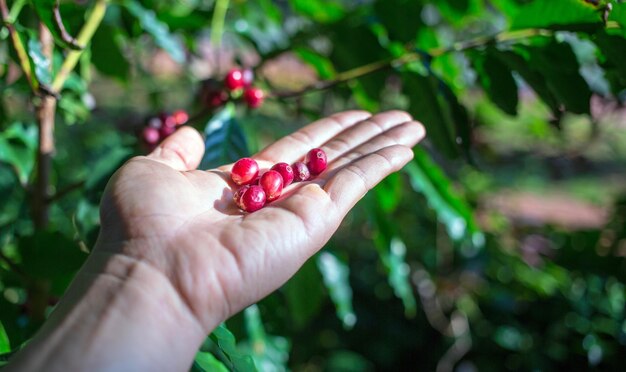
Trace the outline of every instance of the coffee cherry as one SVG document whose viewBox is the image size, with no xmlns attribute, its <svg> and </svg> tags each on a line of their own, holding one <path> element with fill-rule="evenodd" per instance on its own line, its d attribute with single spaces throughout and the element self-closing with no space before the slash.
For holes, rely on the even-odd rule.
<svg viewBox="0 0 626 372">
<path fill-rule="evenodd" d="M 247 212 L 252 212 L 256 211 L 260 209 L 265 205 L 266 199 L 266 195 L 262 187 L 254 185 L 252 185 L 241 195 L 240 202 L 241 209 Z"/>
<path fill-rule="evenodd" d="M 261 106 L 264 100 L 265 96 L 263 90 L 259 88 L 254 87 L 250 87 L 244 91 L 244 99 L 247 105 L 251 108 L 257 108 Z"/>
<path fill-rule="evenodd" d="M 189 116 L 187 112 L 183 110 L 178 110 L 173 112 L 172 116 L 177 127 L 184 124 L 189 120 Z"/>
<path fill-rule="evenodd" d="M 233 166 L 231 173 L 231 178 L 236 184 L 240 185 L 244 185 L 249 184 L 257 178 L 259 171 L 259 167 L 256 161 L 250 158 L 242 158 L 237 161 Z"/>
<path fill-rule="evenodd" d="M 242 78 L 244 86 L 245 87 L 249 87 L 252 83 L 254 79 L 254 73 L 252 69 L 248 68 L 247 68 L 242 71 Z"/>
<path fill-rule="evenodd" d="M 168 137 L 176 131 L 176 127 L 174 126 L 163 125 L 159 130 L 159 132 L 161 139 L 162 140 Z"/>
<path fill-rule="evenodd" d="M 159 129 L 148 126 L 149 127 L 144 127 L 142 131 L 142 140 L 148 145 L 155 145 L 159 142 L 160 138 L 160 136 Z"/>
<path fill-rule="evenodd" d="M 241 204 L 241 199 L 242 195 L 251 187 L 248 185 L 244 185 L 236 191 L 233 195 L 233 199 L 234 203 L 241 209 L 244 209 L 242 205 Z"/>
<path fill-rule="evenodd" d="M 147 125 L 149 127 L 159 129 L 161 128 L 163 124 L 160 118 L 158 117 L 153 117 L 148 120 Z"/>
<path fill-rule="evenodd" d="M 324 151 L 318 148 L 314 148 L 308 152 L 306 157 L 305 162 L 312 175 L 317 175 L 321 173 L 326 169 L 327 165 L 327 157 Z"/>
<path fill-rule="evenodd" d="M 240 89 L 244 87 L 244 82 L 242 70 L 238 69 L 231 69 L 227 74 L 224 80 L 224 85 L 228 90 L 233 91 Z"/>
<path fill-rule="evenodd" d="M 283 187 L 286 187 L 293 182 L 294 178 L 294 171 L 292 167 L 286 163 L 282 162 L 283 163 L 278 163 L 273 166 L 272 166 L 271 170 L 277 171 L 282 176 L 283 182 Z"/>
<path fill-rule="evenodd" d="M 276 199 L 281 195 L 283 188 L 283 179 L 280 173 L 274 170 L 270 170 L 262 175 L 259 180 L 259 184 L 263 189 L 266 195 L 267 201 L 270 202 Z"/>
<path fill-rule="evenodd" d="M 227 93 L 223 91 L 218 91 L 220 92 L 215 92 L 211 94 L 207 97 L 206 105 L 211 108 L 216 108 L 221 106 L 228 101 L 229 97 Z"/>
<path fill-rule="evenodd" d="M 163 125 L 161 126 L 166 127 L 176 127 L 176 121 L 174 117 L 168 113 L 166 112 L 162 112 L 159 114 L 159 118 L 160 118 Z"/>
<path fill-rule="evenodd" d="M 295 162 L 292 166 L 294 173 L 294 181 L 305 181 L 309 179 L 311 174 L 307 166 L 307 165 L 302 162 Z"/>
</svg>

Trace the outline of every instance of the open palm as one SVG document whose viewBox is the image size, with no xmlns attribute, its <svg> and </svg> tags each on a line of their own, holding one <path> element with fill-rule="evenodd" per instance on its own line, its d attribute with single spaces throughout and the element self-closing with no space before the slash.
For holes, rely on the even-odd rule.
<svg viewBox="0 0 626 372">
<path fill-rule="evenodd" d="M 208 329 L 249 304 L 258 300 L 283 284 L 305 261 L 322 247 L 336 230 L 346 214 L 365 193 L 390 173 L 398 170 L 412 158 L 411 148 L 425 135 L 422 126 L 405 113 L 397 111 L 387 112 L 372 116 L 367 112 L 349 111 L 320 120 L 280 140 L 253 156 L 263 171 L 278 162 L 292 163 L 301 159 L 311 148 L 320 147 L 327 152 L 329 167 L 312 181 L 292 184 L 284 190 L 283 196 L 257 212 L 246 214 L 238 210 L 231 199 L 236 187 L 229 179 L 230 165 L 207 171 L 195 170 L 201 160 L 204 149 L 200 136 L 192 128 L 183 128 L 170 137 L 148 156 L 133 159 L 120 169 L 109 183 L 102 203 L 102 230 L 95 252 L 118 254 L 151 266 L 166 276 L 197 318 Z"/>
</svg>

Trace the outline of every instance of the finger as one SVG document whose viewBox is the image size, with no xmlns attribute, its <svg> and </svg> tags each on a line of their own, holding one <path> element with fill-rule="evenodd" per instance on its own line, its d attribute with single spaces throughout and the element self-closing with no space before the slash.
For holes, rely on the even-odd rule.
<svg viewBox="0 0 626 372">
<path fill-rule="evenodd" d="M 324 186 L 325 189 L 336 208 L 340 214 L 345 214 L 372 188 L 388 175 L 400 169 L 412 159 L 413 153 L 410 148 L 402 145 L 395 145 L 383 148 L 373 153 L 368 154 L 336 170 L 328 180 Z"/>
<path fill-rule="evenodd" d="M 425 130 L 421 123 L 414 121 L 409 121 L 393 127 L 390 129 L 363 143 L 359 146 L 350 150 L 337 158 L 328 165 L 329 170 L 336 169 L 341 167 L 353 161 L 362 157 L 367 154 L 373 153 L 383 148 L 399 144 L 411 148 L 415 146 L 425 135 Z"/>
<path fill-rule="evenodd" d="M 371 140 L 376 137 L 397 126 L 412 120 L 411 116 L 407 113 L 402 111 L 395 110 L 379 113 L 355 125 L 350 127 L 331 139 L 320 147 L 326 152 L 327 158 L 331 161 L 352 150 L 356 147 Z"/>
<path fill-rule="evenodd" d="M 256 159 L 269 161 L 273 163 L 282 162 L 291 163 L 300 159 L 311 149 L 320 146 L 327 141 L 346 129 L 370 117 L 370 113 L 363 111 L 345 111 L 317 121 L 275 142 L 264 149 L 254 156 Z"/>
<path fill-rule="evenodd" d="M 204 153 L 204 142 L 198 131 L 191 127 L 187 126 L 183 126 L 177 130 L 154 149 L 147 157 L 151 159 L 165 164 L 177 170 L 182 171 L 194 170 L 198 167 Z"/>
</svg>

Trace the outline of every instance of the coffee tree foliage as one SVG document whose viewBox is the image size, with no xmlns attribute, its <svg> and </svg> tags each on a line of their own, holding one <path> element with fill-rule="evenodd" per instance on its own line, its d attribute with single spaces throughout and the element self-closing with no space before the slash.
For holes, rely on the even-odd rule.
<svg viewBox="0 0 626 372">
<path fill-rule="evenodd" d="M 143 116 L 178 108 L 189 110 L 192 124 L 205 133 L 207 149 L 201 168 L 231 162 L 310 121 L 339 110 L 356 107 L 372 111 L 394 108 L 406 109 L 427 128 L 427 139 L 415 149 L 415 159 L 398 174 L 390 176 L 359 204 L 333 239 L 281 289 L 214 330 L 198 352 L 192 370 L 278 370 L 310 368 L 332 370 L 451 370 L 458 367 L 483 370 L 522 369 L 623 368 L 626 340 L 624 247 L 626 203 L 617 201 L 605 227 L 570 231 L 553 226 L 518 226 L 498 216 L 478 223 L 476 210 L 482 183 L 493 170 L 483 165 L 491 155 L 483 152 L 475 132 L 486 125 L 478 109 L 478 100 L 505 121 L 522 116 L 526 106 L 538 107 L 540 119 L 560 139 L 573 118 L 589 122 L 592 134 L 601 129 L 590 104 L 597 98 L 620 105 L 626 98 L 626 4 L 616 0 L 276 0 L 92 1 L 1 0 L 0 59 L 0 352 L 4 361 L 35 333 L 84 261 L 98 233 L 98 202 L 107 179 L 128 158 L 143 152 L 136 135 Z M 269 95 L 263 109 L 253 112 L 233 103 L 215 111 L 198 99 L 206 79 L 221 79 L 231 65 L 254 67 L 258 82 Z M 270 68 L 285 59 L 298 66 L 297 73 Z M 515 146 L 516 137 L 502 146 Z"/>
</svg>

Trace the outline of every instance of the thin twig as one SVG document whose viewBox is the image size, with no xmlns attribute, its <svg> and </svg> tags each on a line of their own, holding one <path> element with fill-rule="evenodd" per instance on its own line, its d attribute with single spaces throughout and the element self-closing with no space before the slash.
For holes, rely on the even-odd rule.
<svg viewBox="0 0 626 372">
<path fill-rule="evenodd" d="M 51 203 L 63 198 L 65 196 L 74 191 L 78 190 L 84 186 L 86 182 L 85 180 L 82 180 L 75 183 L 71 184 L 52 195 L 47 198 L 47 203 Z"/>
<path fill-rule="evenodd" d="M 14 49 L 18 58 L 19 64 L 34 94 L 39 94 L 39 84 L 34 74 L 33 73 L 29 58 L 23 43 L 13 24 L 14 20 L 10 15 L 6 2 L 6 0 L 0 0 L 0 13 L 1 13 L 4 26 L 8 29 Z"/>
<path fill-rule="evenodd" d="M 76 38 L 77 45 L 87 45 L 90 41 L 98 28 L 106 12 L 108 0 L 98 0 L 94 6 L 86 22 Z M 72 71 L 78 62 L 83 50 L 72 50 L 67 55 L 50 88 L 54 92 L 59 92 Z"/>
<path fill-rule="evenodd" d="M 60 1 L 56 0 L 53 7 L 53 11 L 54 21 L 57 28 L 63 41 L 69 45 L 74 49 L 79 50 L 84 48 L 80 45 L 74 37 L 72 37 L 66 29 L 62 20 L 62 17 L 60 13 Z"/>
</svg>

